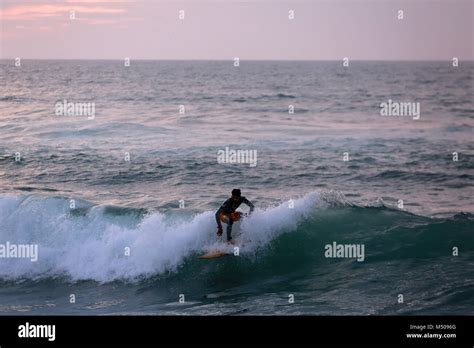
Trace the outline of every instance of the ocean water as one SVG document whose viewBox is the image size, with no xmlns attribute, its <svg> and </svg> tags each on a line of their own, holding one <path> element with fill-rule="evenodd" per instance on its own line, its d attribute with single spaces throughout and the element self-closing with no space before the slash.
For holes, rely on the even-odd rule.
<svg viewBox="0 0 474 348">
<path fill-rule="evenodd" d="M 235 68 L 232 61 L 134 61 L 126 68 L 121 61 L 55 61 L 23 60 L 20 68 L 6 60 L 0 61 L 0 243 L 38 244 L 38 261 L 0 257 L 0 314 L 312 314 L 317 315 L 392 314 L 474 314 L 474 225 L 473 62 L 462 62 L 455 68 L 448 62 L 352 62 L 345 69 L 340 62 L 311 62 L 243 61 Z M 236 225 L 234 233 L 241 242 L 240 255 L 202 261 L 198 256 L 223 244 L 215 235 L 214 213 L 236 186 L 257 206 L 254 214 Z M 389 102 L 420 102 L 420 116 L 380 116 L 380 104 Z M 364 245 L 365 259 L 325 257 L 325 246 L 332 243 Z M 94 103 L 95 117 L 55 115 L 56 102 Z M 218 151 L 227 149 L 257 152 L 257 163 L 218 163 Z M 76 303 L 69 302 L 71 293 L 76 296 Z M 294 295 L 295 303 L 289 303 L 289 294 Z M 396 302 L 401 293 L 405 302 Z M 182 294 L 186 302 L 177 302 Z"/>
</svg>

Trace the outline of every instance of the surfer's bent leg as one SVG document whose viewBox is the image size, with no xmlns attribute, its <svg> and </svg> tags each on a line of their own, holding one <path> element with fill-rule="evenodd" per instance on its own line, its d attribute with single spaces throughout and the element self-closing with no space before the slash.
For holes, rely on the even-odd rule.
<svg viewBox="0 0 474 348">
<path fill-rule="evenodd" d="M 233 240 L 232 239 L 231 234 L 232 230 L 233 220 L 229 215 L 228 219 L 226 231 L 227 235 L 227 241 Z"/>
</svg>

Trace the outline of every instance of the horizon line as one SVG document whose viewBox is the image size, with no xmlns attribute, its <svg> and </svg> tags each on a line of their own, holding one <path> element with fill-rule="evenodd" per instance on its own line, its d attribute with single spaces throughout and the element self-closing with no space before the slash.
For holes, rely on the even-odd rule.
<svg viewBox="0 0 474 348">
<path fill-rule="evenodd" d="M 223 59 L 182 59 L 160 58 L 132 58 L 128 57 L 120 58 L 30 58 L 14 57 L 12 58 L 0 58 L 0 61 L 13 60 L 14 62 L 16 58 L 23 60 L 61 61 L 124 61 L 125 58 L 129 58 L 131 62 L 134 61 L 170 61 L 193 62 L 232 62 L 235 58 Z M 239 62 L 245 61 L 248 62 L 340 62 L 344 60 L 342 58 L 336 59 L 243 59 L 239 58 Z M 349 62 L 404 62 L 443 62 L 452 61 L 453 58 L 441 59 L 349 59 Z M 464 59 L 457 57 L 459 62 L 474 62 L 474 59 Z"/>
</svg>

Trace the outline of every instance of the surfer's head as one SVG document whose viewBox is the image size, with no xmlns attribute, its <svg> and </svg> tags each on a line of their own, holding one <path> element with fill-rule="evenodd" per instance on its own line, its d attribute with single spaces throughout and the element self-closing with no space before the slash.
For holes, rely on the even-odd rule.
<svg viewBox="0 0 474 348">
<path fill-rule="evenodd" d="M 238 200 L 241 196 L 241 190 L 239 189 L 233 189 L 232 192 L 232 199 L 234 200 Z"/>
</svg>

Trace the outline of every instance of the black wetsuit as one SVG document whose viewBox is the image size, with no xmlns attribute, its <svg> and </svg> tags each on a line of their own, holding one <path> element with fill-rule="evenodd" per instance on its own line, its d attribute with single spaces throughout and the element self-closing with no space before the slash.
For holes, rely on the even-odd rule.
<svg viewBox="0 0 474 348">
<path fill-rule="evenodd" d="M 229 214 L 235 212 L 236 209 L 243 203 L 250 207 L 250 214 L 254 209 L 254 205 L 248 200 L 242 196 L 236 201 L 231 198 L 225 201 L 223 205 L 219 208 L 215 215 L 216 220 L 218 227 L 223 228 L 221 223 L 220 218 L 221 213 Z M 228 222 L 226 231 L 227 233 L 227 240 L 229 241 L 232 239 L 231 234 L 233 221 L 229 216 L 229 222 Z"/>
</svg>

